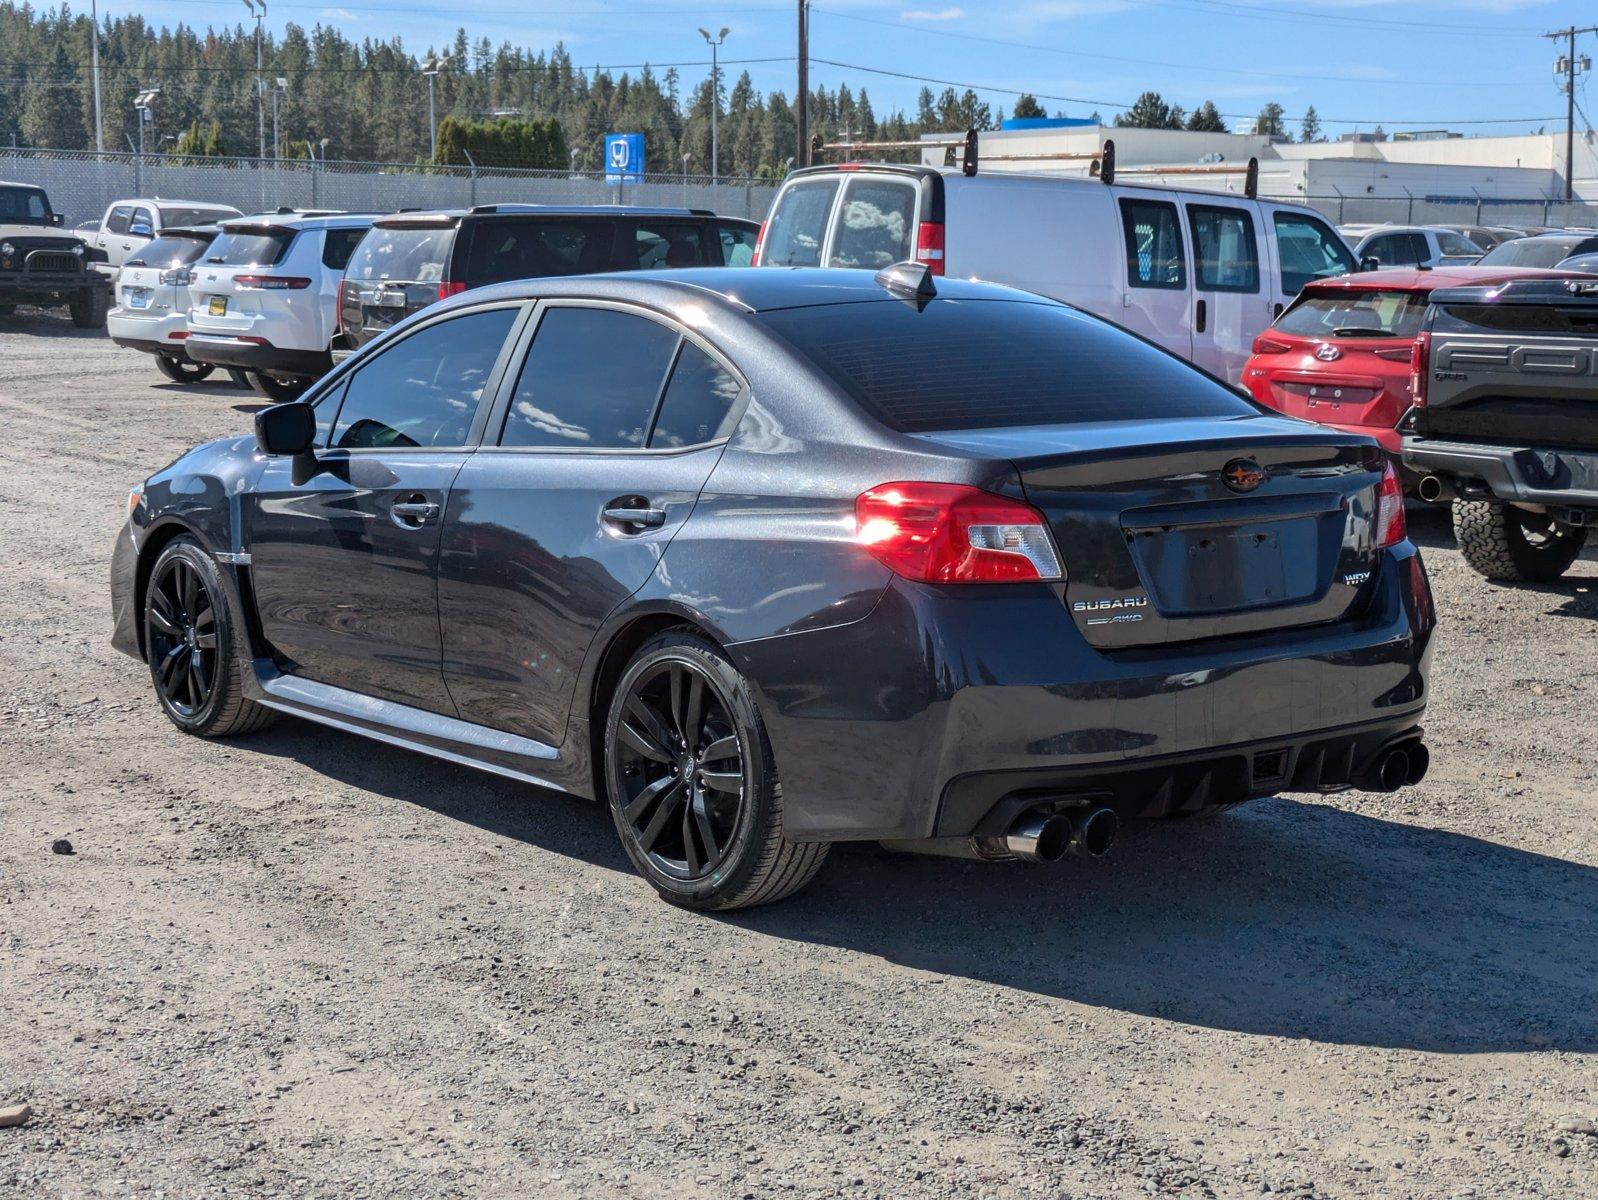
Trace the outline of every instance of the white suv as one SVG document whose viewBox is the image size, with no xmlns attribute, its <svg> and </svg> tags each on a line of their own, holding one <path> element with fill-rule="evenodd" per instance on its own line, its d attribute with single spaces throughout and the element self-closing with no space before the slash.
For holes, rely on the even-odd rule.
<svg viewBox="0 0 1598 1200">
<path fill-rule="evenodd" d="M 256 391 L 273 400 L 293 399 L 331 367 L 330 344 L 335 333 L 338 287 L 351 254 L 372 223 L 373 214 L 279 215 L 224 222 L 221 234 L 195 268 L 190 290 L 188 354 L 193 361 L 245 371 Z"/>
</svg>

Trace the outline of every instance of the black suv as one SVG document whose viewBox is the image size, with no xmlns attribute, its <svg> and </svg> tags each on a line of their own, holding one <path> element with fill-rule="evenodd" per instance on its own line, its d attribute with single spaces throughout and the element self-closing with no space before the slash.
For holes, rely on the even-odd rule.
<svg viewBox="0 0 1598 1200">
<path fill-rule="evenodd" d="M 458 210 L 403 212 L 377 220 L 351 257 L 339 295 L 340 336 L 335 344 L 335 359 L 342 358 L 413 312 L 467 289 L 515 279 L 682 267 L 751 265 L 760 226 L 754 221 L 716 216 L 707 210 L 609 206 L 566 207 L 508 204 Z"/>
</svg>

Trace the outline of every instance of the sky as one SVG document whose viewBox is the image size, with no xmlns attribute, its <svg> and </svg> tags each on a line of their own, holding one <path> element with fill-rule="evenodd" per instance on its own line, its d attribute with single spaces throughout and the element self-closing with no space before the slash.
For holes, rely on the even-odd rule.
<svg viewBox="0 0 1598 1200">
<path fill-rule="evenodd" d="M 1142 0 L 897 0 L 814 0 L 811 10 L 812 83 L 866 85 L 878 116 L 897 106 L 912 112 L 920 86 L 971 85 L 983 99 L 1008 112 L 1017 91 L 1034 92 L 1052 113 L 1110 115 L 1149 88 L 1189 110 L 1210 98 L 1235 126 L 1270 101 L 1282 103 L 1295 136 L 1302 113 L 1313 104 L 1329 136 L 1353 129 L 1448 128 L 1473 136 L 1564 128 L 1565 99 L 1553 65 L 1565 48 L 1538 35 L 1574 24 L 1598 24 L 1591 7 L 1572 0 Z M 268 27 L 333 25 L 355 39 L 400 36 L 411 51 L 447 46 L 463 24 L 470 35 L 542 50 L 563 41 L 579 65 L 678 64 L 685 81 L 708 71 L 709 52 L 697 28 L 729 29 L 721 54 L 730 78 L 747 68 L 759 90 L 794 92 L 796 1 L 603 0 L 470 0 L 462 6 L 376 0 L 268 0 Z M 139 12 L 152 24 L 231 25 L 250 19 L 242 4 L 216 0 L 102 0 L 101 13 Z M 1577 105 L 1598 117 L 1598 95 L 1588 101 L 1585 76 L 1577 84 Z M 1595 52 L 1598 35 L 1578 37 L 1578 54 Z"/>
</svg>

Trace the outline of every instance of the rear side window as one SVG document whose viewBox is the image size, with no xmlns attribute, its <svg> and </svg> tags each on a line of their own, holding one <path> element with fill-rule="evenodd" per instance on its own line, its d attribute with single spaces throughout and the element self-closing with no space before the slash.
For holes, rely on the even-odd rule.
<svg viewBox="0 0 1598 1200">
<path fill-rule="evenodd" d="M 1357 267 L 1352 255 L 1341 239 L 1321 222 L 1305 215 L 1278 211 L 1273 214 L 1280 263 L 1281 291 L 1288 296 L 1296 295 L 1310 282 L 1351 272 Z"/>
<path fill-rule="evenodd" d="M 345 267 L 346 278 L 362 281 L 437 282 L 442 280 L 455 234 L 453 227 L 393 228 L 375 226 L 364 232 Z"/>
<path fill-rule="evenodd" d="M 853 179 L 848 183 L 836 223 L 828 266 L 876 269 L 911 259 L 919 196 L 918 188 L 912 183 L 866 176 Z"/>
<path fill-rule="evenodd" d="M 685 341 L 663 398 L 649 443 L 652 448 L 681 448 L 718 440 L 731 432 L 734 408 L 741 391 L 741 384 L 721 363 L 691 342 Z"/>
<path fill-rule="evenodd" d="M 1131 287 L 1181 289 L 1186 287 L 1185 264 L 1180 226 L 1176 206 L 1171 203 L 1139 199 L 1123 198 L 1120 202 L 1125 238 L 1128 278 Z"/>
<path fill-rule="evenodd" d="M 365 233 L 365 229 L 326 229 L 321 260 L 323 265 L 332 270 L 342 272 Z"/>
<path fill-rule="evenodd" d="M 583 307 L 553 307 L 543 315 L 522 368 L 500 438 L 501 446 L 539 448 L 624 449 L 644 447 L 656 403 L 680 337 L 675 331 L 647 318 L 607 309 Z"/>
<path fill-rule="evenodd" d="M 273 230 L 264 232 L 223 232 L 212 244 L 207 261 L 227 266 L 274 265 L 282 260 L 296 235 L 290 230 Z"/>
<path fill-rule="evenodd" d="M 200 238 L 177 236 L 163 236 L 153 240 L 137 251 L 134 257 L 128 260 L 128 266 L 153 266 L 168 268 L 192 264 L 200 259 L 209 245 L 208 241 Z"/>
<path fill-rule="evenodd" d="M 1062 305 L 1005 301 L 937 299 L 918 312 L 913 305 L 894 300 L 765 312 L 757 317 L 828 375 L 869 414 L 891 429 L 907 433 L 1006 427 L 1255 415 L 1257 410 L 1238 395 L 1186 363 L 1101 320 Z"/>
<path fill-rule="evenodd" d="M 499 308 L 468 314 L 418 330 L 353 373 L 348 383 L 333 431 L 332 446 L 350 449 L 436 447 L 463 446 L 485 386 L 518 311 L 513 308 Z"/>
<path fill-rule="evenodd" d="M 781 192 L 768 222 L 761 264 L 773 266 L 819 266 L 828 216 L 839 187 L 839 180 L 831 178 L 797 182 Z"/>
<path fill-rule="evenodd" d="M 1441 230 L 1436 233 L 1439 249 L 1442 255 L 1453 257 L 1479 257 L 1484 253 L 1483 249 L 1467 238 L 1453 231 Z"/>
<path fill-rule="evenodd" d="M 1201 205 L 1188 205 L 1194 245 L 1198 286 L 1206 291 L 1251 293 L 1259 291 L 1260 281 L 1257 243 L 1250 213 L 1241 209 Z"/>
<path fill-rule="evenodd" d="M 666 223 L 641 226 L 632 231 L 632 244 L 630 248 L 624 242 L 620 250 L 620 269 L 637 269 L 646 270 L 704 265 L 701 229 L 696 225 L 684 223 Z"/>
<path fill-rule="evenodd" d="M 610 270 L 614 223 L 603 220 L 580 221 L 537 218 L 524 220 L 486 220 L 475 225 L 466 264 L 466 282 L 472 285 L 522 278 L 572 275 Z"/>
<path fill-rule="evenodd" d="M 718 229 L 722 252 L 722 260 L 725 265 L 736 267 L 747 267 L 753 264 L 753 256 L 759 231 L 741 226 L 721 225 Z"/>
<path fill-rule="evenodd" d="M 1427 306 L 1427 296 L 1423 294 L 1389 290 L 1383 291 L 1316 293 L 1305 295 L 1276 321 L 1274 327 L 1286 333 L 1317 338 L 1412 338 L 1419 333 Z"/>
</svg>

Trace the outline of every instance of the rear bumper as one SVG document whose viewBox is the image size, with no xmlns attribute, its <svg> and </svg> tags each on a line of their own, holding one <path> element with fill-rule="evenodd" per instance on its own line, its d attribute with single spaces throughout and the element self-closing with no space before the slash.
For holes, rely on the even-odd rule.
<svg viewBox="0 0 1598 1200">
<path fill-rule="evenodd" d="M 1418 554 L 1408 543 L 1383 557 L 1363 616 L 1337 623 L 1184 646 L 1101 652 L 1083 641 L 1056 593 L 1046 586 L 934 588 L 893 581 L 870 616 L 851 625 L 736 644 L 729 649 L 756 686 L 783 783 L 786 831 L 800 840 L 910 839 L 972 835 L 1036 792 L 1095 794 L 1126 817 L 1285 790 L 1333 790 L 1347 784 L 1382 746 L 1414 734 L 1425 705 L 1434 618 L 1429 587 Z"/>
<path fill-rule="evenodd" d="M 185 343 L 189 357 L 196 362 L 286 376 L 316 378 L 327 372 L 332 364 L 328 352 L 278 348 L 234 337 L 192 333 Z"/>
<path fill-rule="evenodd" d="M 1421 475 L 1434 474 L 1466 481 L 1480 480 L 1499 500 L 1553 506 L 1598 507 L 1598 451 L 1587 453 L 1564 450 L 1518 448 L 1405 437 L 1402 451 L 1404 464 Z"/>
</svg>

